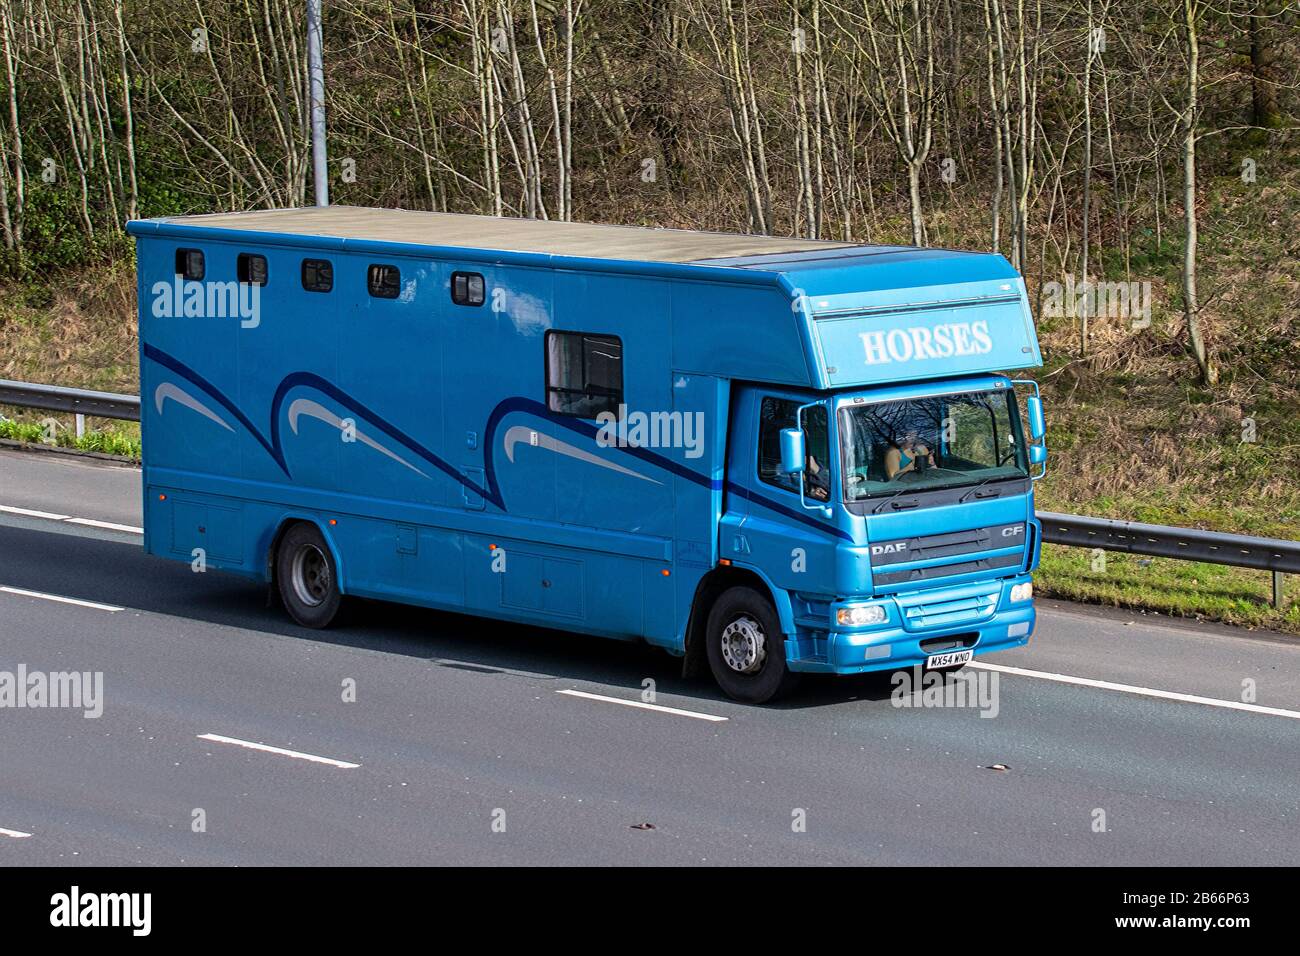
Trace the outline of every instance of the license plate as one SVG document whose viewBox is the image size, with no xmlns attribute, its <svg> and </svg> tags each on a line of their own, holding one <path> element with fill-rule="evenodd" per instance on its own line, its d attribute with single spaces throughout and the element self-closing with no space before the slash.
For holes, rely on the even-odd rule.
<svg viewBox="0 0 1300 956">
<path fill-rule="evenodd" d="M 958 666 L 969 662 L 973 655 L 973 650 L 967 649 L 959 651 L 936 654 L 926 658 L 925 670 Z"/>
</svg>

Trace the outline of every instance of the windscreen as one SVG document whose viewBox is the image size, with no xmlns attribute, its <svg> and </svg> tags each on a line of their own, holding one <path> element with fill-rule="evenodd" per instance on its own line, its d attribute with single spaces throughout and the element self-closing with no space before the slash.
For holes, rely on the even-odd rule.
<svg viewBox="0 0 1300 956">
<path fill-rule="evenodd" d="M 922 491 L 979 484 L 1029 476 L 1019 417 L 1013 391 L 1006 389 L 845 406 L 841 408 L 840 429 L 844 463 L 845 500 L 852 501 L 909 491 Z"/>
</svg>

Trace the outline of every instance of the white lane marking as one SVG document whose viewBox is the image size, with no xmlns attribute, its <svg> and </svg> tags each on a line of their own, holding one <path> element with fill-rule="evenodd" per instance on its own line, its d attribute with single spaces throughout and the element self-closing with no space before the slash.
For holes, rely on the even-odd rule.
<svg viewBox="0 0 1300 956">
<path fill-rule="evenodd" d="M 42 519 L 99 528 L 127 533 L 143 535 L 143 528 L 92 519 L 22 508 L 14 506 L 0 505 L 0 513 L 6 513 L 18 516 Z"/>
<path fill-rule="evenodd" d="M 220 743 L 224 743 L 260 751 L 323 764 L 343 769 L 352 769 L 360 767 L 360 764 L 347 762 L 311 754 L 276 747 L 254 742 L 209 733 L 197 735 L 199 739 Z"/>
<path fill-rule="evenodd" d="M 67 519 L 67 523 L 93 527 L 141 535 L 143 534 L 143 529 L 136 527 L 93 519 L 72 517 Z"/>
<path fill-rule="evenodd" d="M 0 512 L 8 513 L 26 517 L 40 518 L 59 521 L 66 520 L 70 516 L 10 506 L 0 505 Z"/>
<path fill-rule="evenodd" d="M 13 830 L 2 827 L 0 827 L 0 836 L 4 836 L 19 839 L 32 837 L 33 834 L 21 831 Z"/>
<path fill-rule="evenodd" d="M 124 611 L 124 607 L 105 604 L 46 593 L 6 586 L 0 586 L 0 591 L 20 596 L 35 598 L 111 612 Z"/>
<path fill-rule="evenodd" d="M 700 713 L 638 701 L 624 699 L 588 693 L 569 689 L 556 691 L 557 693 L 581 698 L 670 714 L 713 722 L 719 722 L 728 721 L 726 717 Z"/>
<path fill-rule="evenodd" d="M 980 662 L 972 662 L 967 666 L 993 671 L 1100 689 L 1181 702 L 1192 703 L 1240 711 L 1300 719 L 1300 712 L 1235 701 L 1206 697 L 1118 683 Z"/>
</svg>

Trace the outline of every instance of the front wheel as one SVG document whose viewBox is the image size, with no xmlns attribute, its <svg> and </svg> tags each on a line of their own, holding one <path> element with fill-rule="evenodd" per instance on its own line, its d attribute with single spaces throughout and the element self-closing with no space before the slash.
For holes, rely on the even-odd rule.
<svg viewBox="0 0 1300 956">
<path fill-rule="evenodd" d="M 281 539 L 276 556 L 276 575 L 279 593 L 287 612 L 300 625 L 318 629 L 327 627 L 334 619 L 340 607 L 342 596 L 338 583 L 337 569 L 331 552 L 320 531 L 312 524 L 300 523 L 289 529 Z"/>
<path fill-rule="evenodd" d="M 796 676 L 787 668 L 784 650 L 784 637 L 777 614 L 770 601 L 756 590 L 746 587 L 733 587 L 720 596 L 710 611 L 707 624 L 706 649 L 711 671 L 720 688 L 732 699 L 748 703 L 766 703 L 788 692 L 796 683 Z"/>
</svg>

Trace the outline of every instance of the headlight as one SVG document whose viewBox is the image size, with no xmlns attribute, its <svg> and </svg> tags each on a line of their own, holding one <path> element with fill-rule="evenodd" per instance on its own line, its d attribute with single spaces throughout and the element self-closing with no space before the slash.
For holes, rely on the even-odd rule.
<svg viewBox="0 0 1300 956">
<path fill-rule="evenodd" d="M 863 626 L 883 623 L 888 618 L 884 607 L 880 605 L 859 605 L 839 608 L 836 614 L 837 623 L 846 626 Z"/>
<path fill-rule="evenodd" d="M 1010 602 L 1021 602 L 1030 600 L 1033 595 L 1033 585 L 1031 581 L 1027 581 L 1013 586 L 1010 592 Z"/>
</svg>

